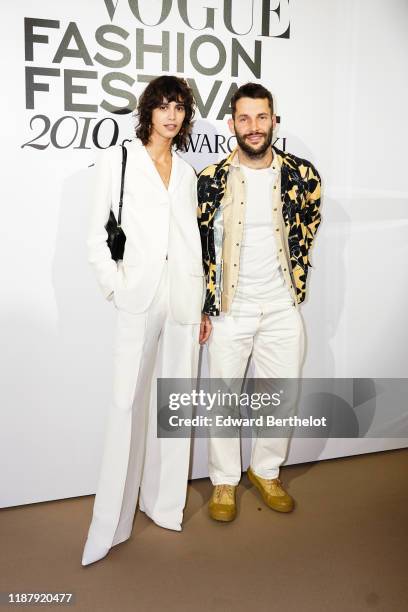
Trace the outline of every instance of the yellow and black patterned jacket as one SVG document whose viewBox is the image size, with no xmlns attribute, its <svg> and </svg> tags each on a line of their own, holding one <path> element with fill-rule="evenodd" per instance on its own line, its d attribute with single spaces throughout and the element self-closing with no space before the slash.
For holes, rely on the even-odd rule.
<svg viewBox="0 0 408 612">
<path fill-rule="evenodd" d="M 316 232 L 321 220 L 320 211 L 320 177 L 315 167 L 306 160 L 272 147 L 280 166 L 280 183 L 282 224 L 286 241 L 285 250 L 288 256 L 290 275 L 293 285 L 292 290 L 298 305 L 304 300 L 306 295 L 306 280 L 310 263 L 308 255 Z M 222 256 L 223 234 L 223 220 L 222 203 L 226 192 L 229 169 L 237 148 L 228 157 L 215 164 L 210 165 L 198 174 L 198 220 L 201 236 L 204 270 L 206 278 L 206 294 L 203 309 L 204 313 L 215 316 L 219 315 L 221 310 L 222 280 L 223 265 Z"/>
</svg>

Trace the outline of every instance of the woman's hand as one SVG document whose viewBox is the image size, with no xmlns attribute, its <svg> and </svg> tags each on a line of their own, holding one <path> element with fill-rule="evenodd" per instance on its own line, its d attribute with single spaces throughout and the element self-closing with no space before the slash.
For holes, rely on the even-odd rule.
<svg viewBox="0 0 408 612">
<path fill-rule="evenodd" d="M 212 327 L 211 321 L 209 316 L 205 314 L 202 314 L 201 319 L 200 330 L 199 339 L 199 343 L 202 344 L 206 343 L 211 333 Z"/>
</svg>

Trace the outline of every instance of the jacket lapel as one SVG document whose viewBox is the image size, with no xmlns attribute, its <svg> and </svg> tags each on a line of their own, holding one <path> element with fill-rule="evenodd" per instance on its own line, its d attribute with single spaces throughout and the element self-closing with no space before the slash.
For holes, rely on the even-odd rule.
<svg viewBox="0 0 408 612">
<path fill-rule="evenodd" d="M 185 164 L 181 157 L 177 152 L 173 150 L 172 157 L 172 169 L 168 188 L 168 192 L 172 194 L 176 191 L 182 179 L 186 169 Z"/>
<path fill-rule="evenodd" d="M 172 167 L 168 189 L 167 190 L 154 163 L 149 154 L 139 139 L 134 139 L 127 146 L 132 156 L 129 165 L 132 173 L 136 169 L 140 172 L 159 190 L 164 194 L 174 193 L 184 173 L 183 162 L 175 151 L 172 152 Z"/>
</svg>

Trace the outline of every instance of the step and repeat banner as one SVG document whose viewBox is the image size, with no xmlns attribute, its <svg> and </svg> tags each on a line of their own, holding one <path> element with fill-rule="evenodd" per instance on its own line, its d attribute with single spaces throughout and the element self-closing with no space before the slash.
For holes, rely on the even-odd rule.
<svg viewBox="0 0 408 612">
<path fill-rule="evenodd" d="M 1 36 L 2 197 L 1 282 L 1 507 L 94 493 L 102 452 L 103 435 L 112 382 L 112 344 L 116 312 L 111 302 L 104 301 L 87 262 L 86 237 L 95 151 L 134 136 L 136 103 L 147 82 L 161 73 L 186 77 L 198 104 L 189 150 L 182 155 L 197 171 L 229 154 L 236 142 L 227 127 L 232 93 L 247 81 L 261 82 L 273 92 L 278 120 L 274 141 L 278 147 L 312 161 L 321 173 L 323 185 L 322 221 L 313 249 L 307 301 L 302 306 L 308 344 L 303 376 L 314 378 L 406 378 L 408 370 L 406 308 L 408 292 L 404 263 L 408 256 L 408 205 L 405 162 L 408 96 L 405 78 L 408 47 L 408 4 L 403 0 L 195 0 L 72 0 L 68 2 L 21 0 L 17 3 L 2 3 Z M 380 438 L 346 439 L 293 439 L 287 464 L 407 446 L 407 439 L 398 438 L 398 421 Z M 192 478 L 206 476 L 206 440 L 198 437 L 193 444 Z M 208 373 L 205 348 L 201 365 L 203 377 Z M 244 468 L 248 460 L 248 440 L 243 441 Z M 357 398 L 360 405 L 372 398 L 363 394 Z"/>
</svg>

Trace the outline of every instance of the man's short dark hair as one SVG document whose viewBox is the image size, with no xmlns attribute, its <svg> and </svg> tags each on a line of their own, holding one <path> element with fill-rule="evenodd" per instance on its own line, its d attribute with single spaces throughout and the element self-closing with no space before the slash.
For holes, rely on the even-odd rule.
<svg viewBox="0 0 408 612">
<path fill-rule="evenodd" d="M 246 83 L 240 87 L 233 95 L 231 99 L 232 117 L 234 118 L 236 111 L 236 104 L 238 100 L 244 97 L 255 99 L 268 99 L 269 106 L 272 114 L 273 114 L 273 100 L 272 95 L 270 91 L 260 84 L 254 83 Z"/>
<path fill-rule="evenodd" d="M 169 102 L 183 102 L 185 109 L 185 116 L 180 131 L 173 139 L 173 144 L 175 144 L 177 150 L 186 150 L 188 141 L 188 137 L 192 129 L 192 120 L 195 113 L 195 103 L 192 91 L 187 82 L 182 78 L 169 75 L 163 75 L 152 80 L 147 86 L 140 97 L 137 109 L 138 123 L 136 130 L 136 135 L 142 142 L 145 146 L 149 141 L 151 130 L 151 122 L 153 110 L 161 105 L 165 99 Z"/>
</svg>

